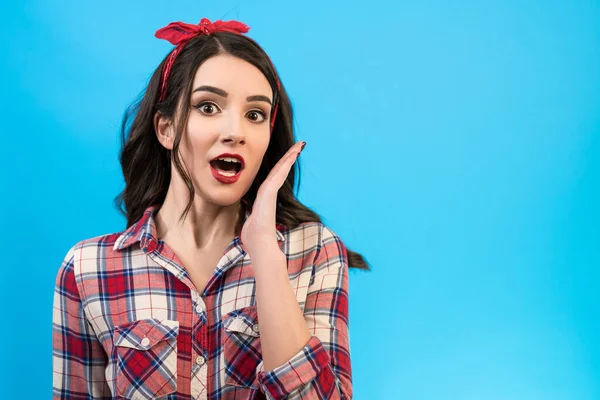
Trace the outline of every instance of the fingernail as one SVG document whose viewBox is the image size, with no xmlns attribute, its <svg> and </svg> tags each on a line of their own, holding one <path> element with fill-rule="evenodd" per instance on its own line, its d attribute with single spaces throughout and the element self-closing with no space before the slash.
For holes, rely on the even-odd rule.
<svg viewBox="0 0 600 400">
<path fill-rule="evenodd" d="M 303 143 L 301 147 L 301 150 L 299 151 L 302 151 L 306 145 L 306 143 L 304 140 Z"/>
</svg>

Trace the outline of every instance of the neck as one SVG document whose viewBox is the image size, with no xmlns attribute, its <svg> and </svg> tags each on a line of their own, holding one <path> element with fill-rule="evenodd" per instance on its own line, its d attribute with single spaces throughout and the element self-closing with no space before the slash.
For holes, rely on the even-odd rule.
<svg viewBox="0 0 600 400">
<path fill-rule="evenodd" d="M 196 193 L 192 206 L 184 220 L 179 220 L 186 207 L 189 194 L 187 187 L 183 183 L 177 184 L 172 178 L 165 200 L 156 215 L 155 220 L 158 238 L 168 242 L 177 243 L 189 249 L 200 250 L 212 248 L 225 242 L 230 242 L 239 232 L 241 227 L 240 201 L 228 206 L 217 205 L 208 201 Z"/>
</svg>

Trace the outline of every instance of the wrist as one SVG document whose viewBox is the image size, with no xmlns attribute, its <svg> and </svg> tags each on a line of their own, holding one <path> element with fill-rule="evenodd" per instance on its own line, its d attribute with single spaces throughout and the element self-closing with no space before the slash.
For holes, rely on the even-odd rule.
<svg viewBox="0 0 600 400">
<path fill-rule="evenodd" d="M 287 260 L 285 254 L 282 252 L 277 243 L 269 245 L 263 245 L 259 248 L 252 251 L 248 251 L 247 253 L 251 260 L 254 271 L 259 271 L 265 269 L 272 269 L 268 266 L 284 265 L 284 269 L 287 269 Z"/>
<path fill-rule="evenodd" d="M 281 250 L 277 242 L 274 243 L 264 244 L 246 250 L 250 258 L 254 261 L 271 260 L 276 259 L 279 257 L 285 257 L 285 254 Z"/>
<path fill-rule="evenodd" d="M 271 238 L 267 239 L 263 239 L 253 240 L 246 243 L 242 242 L 243 247 L 247 254 L 252 258 L 261 258 L 265 256 L 271 256 L 279 252 L 283 254 L 279 247 L 279 243 L 275 240 Z"/>
</svg>

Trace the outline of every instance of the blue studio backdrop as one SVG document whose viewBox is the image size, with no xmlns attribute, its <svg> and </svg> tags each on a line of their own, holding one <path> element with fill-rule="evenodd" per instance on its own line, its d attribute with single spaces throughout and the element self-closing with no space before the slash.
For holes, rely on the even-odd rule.
<svg viewBox="0 0 600 400">
<path fill-rule="evenodd" d="M 355 399 L 600 399 L 600 234 L 600 4 L 596 1 L 402 1 L 339 2 L 226 1 L 106 1 L 100 2 L 64 1 L 6 1 L 1 5 L 2 153 L 1 240 L 5 250 L 1 283 L 3 330 L 2 398 L 41 399 L 51 394 L 51 324 L 53 288 L 60 263 L 70 246 L 83 239 L 122 230 L 126 224 L 111 202 L 123 185 L 117 153 L 121 117 L 172 45 L 154 37 L 155 30 L 173 21 L 196 23 L 202 18 L 242 20 L 252 28 L 248 34 L 267 49 L 294 103 L 297 139 L 308 142 L 301 158 L 300 199 L 320 214 L 350 248 L 366 256 L 373 272 L 350 272 L 350 327 Z"/>
</svg>

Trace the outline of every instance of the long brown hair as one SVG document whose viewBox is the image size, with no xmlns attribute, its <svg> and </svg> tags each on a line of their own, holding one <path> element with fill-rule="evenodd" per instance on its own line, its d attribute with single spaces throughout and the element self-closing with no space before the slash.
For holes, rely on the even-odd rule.
<svg viewBox="0 0 600 400">
<path fill-rule="evenodd" d="M 293 123 L 292 106 L 283 85 L 277 90 L 278 75 L 265 51 L 251 39 L 245 36 L 226 32 L 219 32 L 212 35 L 200 35 L 190 40 L 176 58 L 168 79 L 166 98 L 159 103 L 161 74 L 168 55 L 155 70 L 145 90 L 125 111 L 121 126 L 121 143 L 120 160 L 126 187 L 114 200 L 115 206 L 127 219 L 127 227 L 139 220 L 147 207 L 164 202 L 171 178 L 171 157 L 176 168 L 189 190 L 190 200 L 181 218 L 185 218 L 192 206 L 195 191 L 190 177 L 183 166 L 179 151 L 180 141 L 189 116 L 190 106 L 187 100 L 191 95 L 194 76 L 200 65 L 208 59 L 220 54 L 228 54 L 246 61 L 258 68 L 267 79 L 273 91 L 273 100 L 279 104 L 270 142 L 254 182 L 242 199 L 241 216 L 252 208 L 259 188 L 273 167 L 295 142 Z M 305 222 L 322 222 L 320 217 L 297 199 L 294 193 L 296 175 L 300 176 L 300 166 L 296 162 L 279 192 L 276 211 L 276 222 L 292 229 Z M 156 112 L 173 119 L 176 132 L 172 151 L 162 146 L 155 133 L 154 116 Z M 370 269 L 363 256 L 347 249 L 349 267 L 365 270 Z"/>
</svg>

